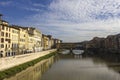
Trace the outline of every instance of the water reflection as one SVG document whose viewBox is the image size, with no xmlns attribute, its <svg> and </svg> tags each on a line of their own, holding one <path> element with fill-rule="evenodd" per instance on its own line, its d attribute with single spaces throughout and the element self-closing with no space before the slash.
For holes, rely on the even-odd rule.
<svg viewBox="0 0 120 80">
<path fill-rule="evenodd" d="M 44 60 L 31 67 L 30 67 L 27 69 L 21 72 L 10 78 L 6 79 L 3 80 L 40 80 L 41 77 L 44 72 L 51 67 L 51 66 L 54 62 L 54 57 L 51 57 L 51 58 Z"/>
<path fill-rule="evenodd" d="M 63 50 L 59 52 L 62 54 L 67 54 L 65 55 L 70 54 L 74 54 L 79 55 L 84 53 L 84 50 L 80 50 L 74 49 L 72 51 L 68 49 L 63 49 Z"/>
<path fill-rule="evenodd" d="M 77 54 L 76 55 L 78 54 L 79 55 L 84 53 L 84 50 L 74 50 L 76 49 L 72 50 L 73 54 Z"/>
<path fill-rule="evenodd" d="M 82 59 L 82 55 L 75 54 L 74 57 L 74 58 L 81 59 Z"/>
<path fill-rule="evenodd" d="M 60 55 L 60 59 L 56 64 L 52 64 L 54 65 L 44 74 L 43 75 L 41 79 L 42 80 L 120 80 L 120 76 L 119 73 L 116 72 L 113 68 L 114 67 L 110 67 L 113 69 L 110 69 L 104 60 L 101 60 L 97 58 L 91 57 L 84 57 L 81 55 Z"/>
<path fill-rule="evenodd" d="M 120 70 L 119 63 L 117 62 L 110 62 L 102 58 L 96 57 L 82 56 L 84 55 L 78 54 L 74 54 L 76 55 L 71 54 L 65 55 L 67 54 L 59 54 L 58 56 L 52 57 L 48 59 L 44 60 L 37 64 L 23 71 L 8 79 L 4 79 L 7 80 L 120 80 L 120 73 L 119 75 Z"/>
<path fill-rule="evenodd" d="M 65 49 L 63 50 L 59 53 L 65 54 L 69 54 L 70 52 L 70 50 Z"/>
<path fill-rule="evenodd" d="M 116 59 L 118 58 L 112 57 L 111 60 L 109 56 L 107 57 L 109 57 L 107 61 L 106 58 L 101 58 L 97 57 L 96 59 L 96 57 L 92 57 L 92 59 L 94 63 L 95 64 L 99 64 L 106 65 L 107 68 L 108 66 L 108 69 L 113 70 L 118 73 L 120 73 L 120 63 L 117 61 L 116 63 Z M 115 60 L 114 61 L 114 59 L 115 59 Z"/>
</svg>

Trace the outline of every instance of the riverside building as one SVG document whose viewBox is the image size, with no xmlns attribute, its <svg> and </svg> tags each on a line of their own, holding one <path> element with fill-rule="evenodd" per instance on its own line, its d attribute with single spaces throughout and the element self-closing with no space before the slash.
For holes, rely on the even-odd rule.
<svg viewBox="0 0 120 80">
<path fill-rule="evenodd" d="M 9 23 L 6 21 L 1 19 L 2 15 L 0 13 L 0 57 L 8 56 L 12 55 L 10 54 L 11 50 L 11 28 L 10 30 Z"/>
<path fill-rule="evenodd" d="M 43 50 L 47 50 L 50 49 L 55 48 L 55 44 L 56 46 L 58 42 L 59 44 L 60 40 L 58 39 L 51 38 L 53 37 L 50 35 L 45 35 L 44 33 L 43 35 L 41 31 L 33 27 L 26 27 L 15 25 L 9 25 L 9 23 L 1 18 L 2 16 L 2 14 L 0 14 L 0 57 L 5 57 L 18 55 L 23 54 L 30 53 L 39 52 Z"/>
</svg>

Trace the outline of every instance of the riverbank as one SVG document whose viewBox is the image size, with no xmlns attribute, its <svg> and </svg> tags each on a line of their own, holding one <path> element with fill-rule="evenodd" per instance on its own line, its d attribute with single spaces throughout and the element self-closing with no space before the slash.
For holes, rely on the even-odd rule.
<svg viewBox="0 0 120 80">
<path fill-rule="evenodd" d="M 23 70 L 24 70 L 29 67 L 32 66 L 37 63 L 44 59 L 46 59 L 54 55 L 55 55 L 56 51 L 56 49 L 53 50 L 50 50 L 37 53 L 29 54 L 27 56 L 27 54 L 23 56 L 23 55 L 16 56 L 15 58 L 18 62 L 19 60 L 20 62 L 15 64 L 11 66 L 10 63 L 8 64 L 10 65 L 8 68 L 8 65 L 6 65 L 7 67 L 2 70 L 0 67 L 1 71 L 0 72 L 0 80 L 4 79 L 5 78 L 9 77 L 16 74 L 17 73 L 22 71 Z M 11 58 L 13 62 L 11 64 L 14 63 L 14 57 L 13 59 Z M 20 60 L 19 58 L 21 58 L 21 61 Z M 28 59 L 30 60 L 25 60 Z M 31 60 L 30 58 L 31 56 Z"/>
</svg>

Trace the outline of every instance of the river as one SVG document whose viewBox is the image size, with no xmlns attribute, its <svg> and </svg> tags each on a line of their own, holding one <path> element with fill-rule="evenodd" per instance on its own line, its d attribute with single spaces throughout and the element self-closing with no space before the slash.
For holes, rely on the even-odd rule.
<svg viewBox="0 0 120 80">
<path fill-rule="evenodd" d="M 48 59 L 42 61 L 31 67 L 9 78 L 3 79 L 6 80 L 120 80 L 120 73 L 119 75 L 120 68 L 119 66 L 115 66 L 115 65 L 119 65 L 119 63 L 113 62 L 109 62 L 104 60 L 97 57 L 91 57 L 79 55 L 62 54 L 58 54 L 57 56 L 54 56 Z"/>
</svg>

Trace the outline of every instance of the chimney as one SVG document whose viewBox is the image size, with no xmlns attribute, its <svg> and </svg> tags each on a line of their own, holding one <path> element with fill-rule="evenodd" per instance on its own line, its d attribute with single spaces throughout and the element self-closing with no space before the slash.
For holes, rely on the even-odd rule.
<svg viewBox="0 0 120 80">
<path fill-rule="evenodd" d="M 0 14 L 0 20 L 2 20 L 2 16 L 4 15 Z"/>
</svg>

